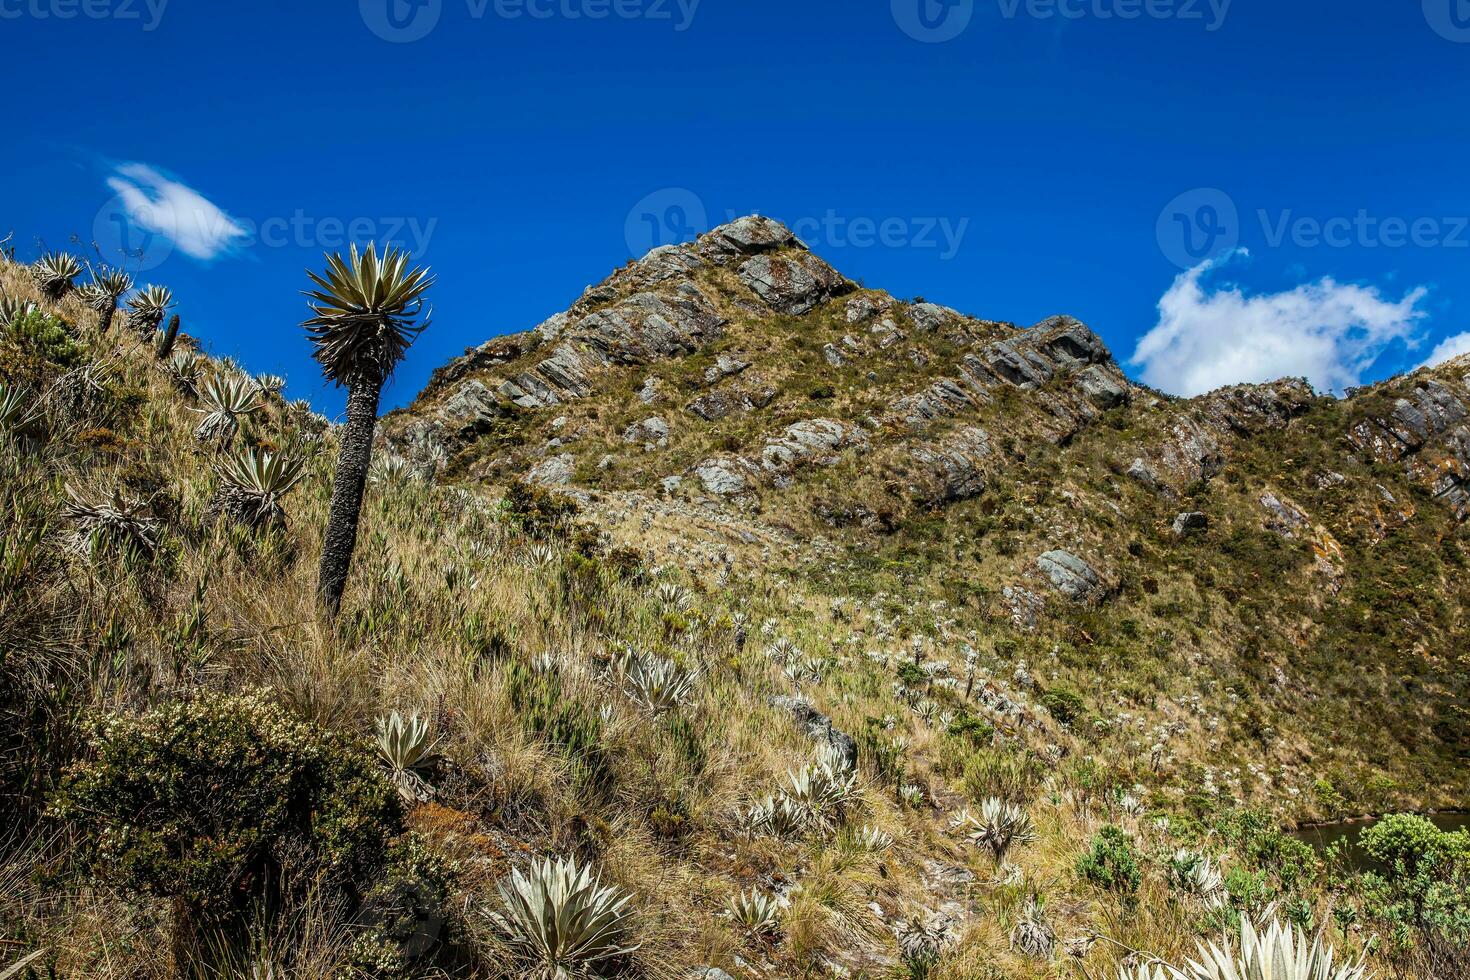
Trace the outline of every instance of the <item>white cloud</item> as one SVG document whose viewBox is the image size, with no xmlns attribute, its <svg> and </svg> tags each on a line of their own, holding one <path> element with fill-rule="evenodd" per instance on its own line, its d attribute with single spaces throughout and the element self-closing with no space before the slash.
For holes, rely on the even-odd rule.
<svg viewBox="0 0 1470 980">
<path fill-rule="evenodd" d="M 1451 359 L 1466 354 L 1470 354 L 1470 332 L 1465 332 L 1447 338 L 1437 345 L 1423 363 L 1418 367 L 1423 368 L 1433 367 Z"/>
<path fill-rule="evenodd" d="M 118 166 L 106 183 L 119 197 L 130 221 L 140 228 L 168 238 L 181 251 L 193 258 L 207 261 L 229 253 L 248 237 L 248 230 L 220 208 L 192 188 L 166 176 L 147 164 L 131 163 Z"/>
<path fill-rule="evenodd" d="M 1423 312 L 1418 305 L 1428 292 L 1418 287 L 1394 303 L 1373 287 L 1339 283 L 1329 277 L 1281 293 L 1248 295 L 1237 285 L 1211 286 L 1205 276 L 1237 255 L 1249 254 L 1243 250 L 1208 261 L 1180 275 L 1159 302 L 1160 321 L 1139 341 L 1130 363 L 1142 368 L 1142 381 L 1169 393 L 1192 397 L 1229 384 L 1264 382 L 1284 377 L 1306 377 L 1318 391 L 1338 391 L 1361 383 L 1363 373 L 1397 340 L 1414 347 Z"/>
</svg>

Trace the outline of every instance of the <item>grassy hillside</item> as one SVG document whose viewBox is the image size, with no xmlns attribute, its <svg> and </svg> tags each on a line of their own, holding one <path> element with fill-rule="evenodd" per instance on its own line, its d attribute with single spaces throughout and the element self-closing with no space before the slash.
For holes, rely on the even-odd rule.
<svg viewBox="0 0 1470 980">
<path fill-rule="evenodd" d="M 1452 501 L 1422 472 L 1352 442 L 1364 421 L 1390 417 L 1413 378 L 1338 403 L 1282 385 L 1261 425 L 1244 424 L 1240 399 L 1180 403 L 1128 385 L 1093 402 L 1073 380 L 1111 359 L 1047 354 L 1066 368 L 1036 387 L 993 384 L 948 415 L 907 422 L 902 399 L 962 370 L 966 353 L 1071 331 L 1029 333 L 918 304 L 890 305 L 900 343 L 871 328 L 839 358 L 853 300 L 894 301 L 820 272 L 811 310 L 780 313 L 718 261 L 650 284 L 645 264 L 588 291 L 563 329 L 496 341 L 445 372 L 412 410 L 389 419 L 340 620 L 324 620 L 314 594 L 338 431 L 263 380 L 228 440 L 207 427 L 209 378 L 247 383 L 239 365 L 205 357 L 196 377 L 120 316 L 107 333 L 76 293 L 48 300 L 23 264 L 3 262 L 0 392 L 0 787 L 14 820 L 0 850 L 0 968 L 29 954 L 34 977 L 521 977 L 543 964 L 513 924 L 513 882 L 540 858 L 573 859 L 625 896 L 610 954 L 587 967 L 590 976 L 751 977 L 1101 978 L 1156 957 L 1177 965 L 1247 916 L 1288 918 L 1388 976 L 1463 976 L 1470 848 L 1408 824 L 1398 873 L 1361 877 L 1280 832 L 1294 819 L 1462 804 L 1465 798 L 1464 536 Z M 530 406 L 499 390 L 562 342 L 594 350 L 576 324 L 648 290 L 689 307 L 698 332 L 660 352 L 642 339 L 588 373 L 580 396 Z M 304 464 L 276 520 L 240 520 L 221 473 L 247 448 Z M 1064 549 L 1095 573 L 1073 600 L 1052 587 L 1036 559 Z M 1169 468 L 1194 417 L 1213 445 L 1207 477 Z M 394 713 L 428 728 L 422 760 L 394 754 Z M 712 458 L 747 480 L 738 493 L 715 493 L 697 471 Z M 717 388 L 737 408 L 713 422 L 682 407 Z M 841 435 L 811 451 L 803 428 L 813 418 L 841 424 Z M 476 380 L 486 392 L 468 419 L 445 406 Z M 1176 514 L 1206 513 L 1208 527 L 1174 535 Z M 808 261 L 784 241 L 755 254 Z M 723 325 L 679 289 L 693 281 Z M 1156 466 L 1152 484 L 1128 474 L 1136 458 Z M 625 432 L 656 413 L 670 431 Z"/>
</svg>

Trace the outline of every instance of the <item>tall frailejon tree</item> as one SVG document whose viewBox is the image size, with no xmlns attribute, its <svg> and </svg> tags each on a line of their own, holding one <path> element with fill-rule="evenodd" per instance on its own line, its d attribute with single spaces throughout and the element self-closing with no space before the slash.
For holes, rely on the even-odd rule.
<svg viewBox="0 0 1470 980">
<path fill-rule="evenodd" d="M 121 270 L 104 270 L 94 276 L 94 281 L 83 288 L 83 297 L 98 315 L 99 332 L 106 333 L 110 330 L 121 297 L 133 288 L 133 278 Z"/>
<path fill-rule="evenodd" d="M 172 353 L 180 330 L 181 323 L 179 314 L 173 314 L 167 328 L 159 342 L 157 350 L 157 357 L 161 360 L 168 360 Z"/>
<path fill-rule="evenodd" d="M 314 315 L 303 323 L 316 347 L 314 354 L 329 382 L 348 389 L 347 420 L 342 436 L 319 572 L 319 595 L 330 617 L 338 615 L 357 536 L 360 510 L 369 469 L 382 387 L 417 335 L 429 325 L 422 298 L 435 281 L 427 268 L 409 268 L 410 255 L 389 245 L 380 256 L 371 242 L 361 254 L 354 244 L 346 260 L 340 254 L 328 255 L 325 276 L 307 273 L 317 288 L 304 292 Z"/>
</svg>

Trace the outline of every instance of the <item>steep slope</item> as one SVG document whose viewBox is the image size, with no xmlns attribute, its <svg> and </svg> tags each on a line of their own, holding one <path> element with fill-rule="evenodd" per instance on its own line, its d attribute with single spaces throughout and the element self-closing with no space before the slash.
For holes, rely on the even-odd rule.
<svg viewBox="0 0 1470 980">
<path fill-rule="evenodd" d="M 1469 456 L 1465 364 L 1454 362 L 1332 400 L 1293 380 L 1234 387 L 1191 400 L 1172 399 L 1130 383 L 1096 335 L 1075 319 L 1057 316 L 1026 330 L 857 287 L 772 220 L 752 216 L 629 264 L 531 332 L 494 339 L 444 367 L 411 409 L 388 420 L 388 442 L 416 464 L 459 482 L 523 478 L 576 492 L 625 543 L 664 548 L 669 560 L 716 581 L 765 575 L 772 566 L 833 598 L 866 604 L 885 626 L 853 641 L 903 649 L 920 637 L 957 673 L 964 645 L 983 647 L 1004 680 L 1042 672 L 1040 684 L 1083 696 L 1088 740 L 1103 754 L 1140 757 L 1159 744 L 1170 763 L 1146 775 L 1179 805 L 1209 785 L 1299 816 L 1464 804 L 1467 725 L 1463 563 Z"/>
<path fill-rule="evenodd" d="M 49 300 L 23 264 L 0 258 L 0 796 L 13 828 L 0 843 L 0 973 L 31 950 L 35 977 L 509 978 L 537 975 L 535 958 L 505 923 L 507 889 L 540 858 L 574 859 L 628 899 L 617 949 L 587 974 L 647 978 L 926 977 L 935 980 L 1110 977 L 1145 954 L 1177 963 L 1240 916 L 1290 915 L 1390 975 L 1445 980 L 1466 975 L 1470 864 L 1435 866 L 1433 916 L 1406 919 L 1410 884 L 1347 874 L 1280 830 L 1297 818 L 1464 802 L 1466 363 L 1452 363 L 1334 401 L 1290 381 L 1176 401 L 1131 385 L 1085 325 L 1059 317 L 1025 330 L 854 286 L 772 222 L 752 217 L 629 265 L 532 333 L 494 339 L 442 370 L 414 407 L 387 419 L 340 621 L 324 620 L 313 595 L 339 432 L 264 379 L 236 432 L 204 428 L 210 383 L 249 384 L 241 366 L 224 359 L 161 361 L 151 333 L 101 324 L 75 293 Z M 302 462 L 275 518 L 252 525 L 226 506 L 229 462 L 246 449 Z M 427 756 L 404 769 L 392 746 L 392 711 L 419 717 Z"/>
</svg>

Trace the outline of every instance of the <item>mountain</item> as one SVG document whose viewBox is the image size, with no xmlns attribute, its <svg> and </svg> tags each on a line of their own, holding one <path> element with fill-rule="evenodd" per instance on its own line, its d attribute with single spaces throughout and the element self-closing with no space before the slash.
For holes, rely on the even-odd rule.
<svg viewBox="0 0 1470 980">
<path fill-rule="evenodd" d="M 0 797 L 11 828 L 0 840 L 0 974 L 7 977 L 756 978 L 816 977 L 1154 979 L 1154 959 L 1208 980 L 1198 948 L 1262 923 L 1278 956 L 1310 956 L 1326 980 L 1361 980 L 1360 955 L 1375 976 L 1451 980 L 1470 971 L 1470 839 L 1411 814 L 1465 805 L 1469 738 L 1465 630 L 1470 467 L 1470 357 L 1334 398 L 1292 379 L 1178 400 L 1131 382 L 1088 326 L 1062 315 L 1023 329 L 852 283 L 774 220 L 751 216 L 627 264 L 530 332 L 495 337 L 440 369 L 414 404 L 381 420 L 355 558 L 336 620 L 317 601 L 317 576 L 342 430 L 183 331 L 164 358 L 167 291 L 136 293 L 110 325 L 105 294 L 72 288 L 80 262 L 0 257 Z M 1318 853 L 1292 831 L 1300 822 L 1389 813 L 1356 851 Z M 1296 938 L 1305 929 L 1340 951 L 1335 970 Z"/>
<path fill-rule="evenodd" d="M 1470 363 L 1462 359 L 1333 399 L 1292 378 L 1177 400 L 1130 382 L 1096 334 L 1073 317 L 1055 316 L 1028 328 L 977 318 L 919 299 L 907 302 L 847 280 L 774 220 L 751 216 L 626 265 L 531 331 L 492 339 L 442 368 L 412 406 L 384 424 L 392 451 L 451 480 L 496 483 L 519 478 L 573 492 L 621 543 L 662 548 L 665 559 L 712 584 L 775 575 L 874 617 L 850 642 L 880 655 L 920 639 L 959 673 L 958 651 L 968 644 L 997 659 L 992 683 L 1007 698 L 1054 688 L 1082 697 L 1092 750 L 1123 756 L 1160 743 L 1172 763 L 1158 791 L 1180 805 L 1209 784 L 1298 816 L 1327 817 L 1318 796 L 1358 812 L 1463 805 L 1470 738 L 1465 641 L 1464 521 L 1470 510 Z"/>
</svg>

